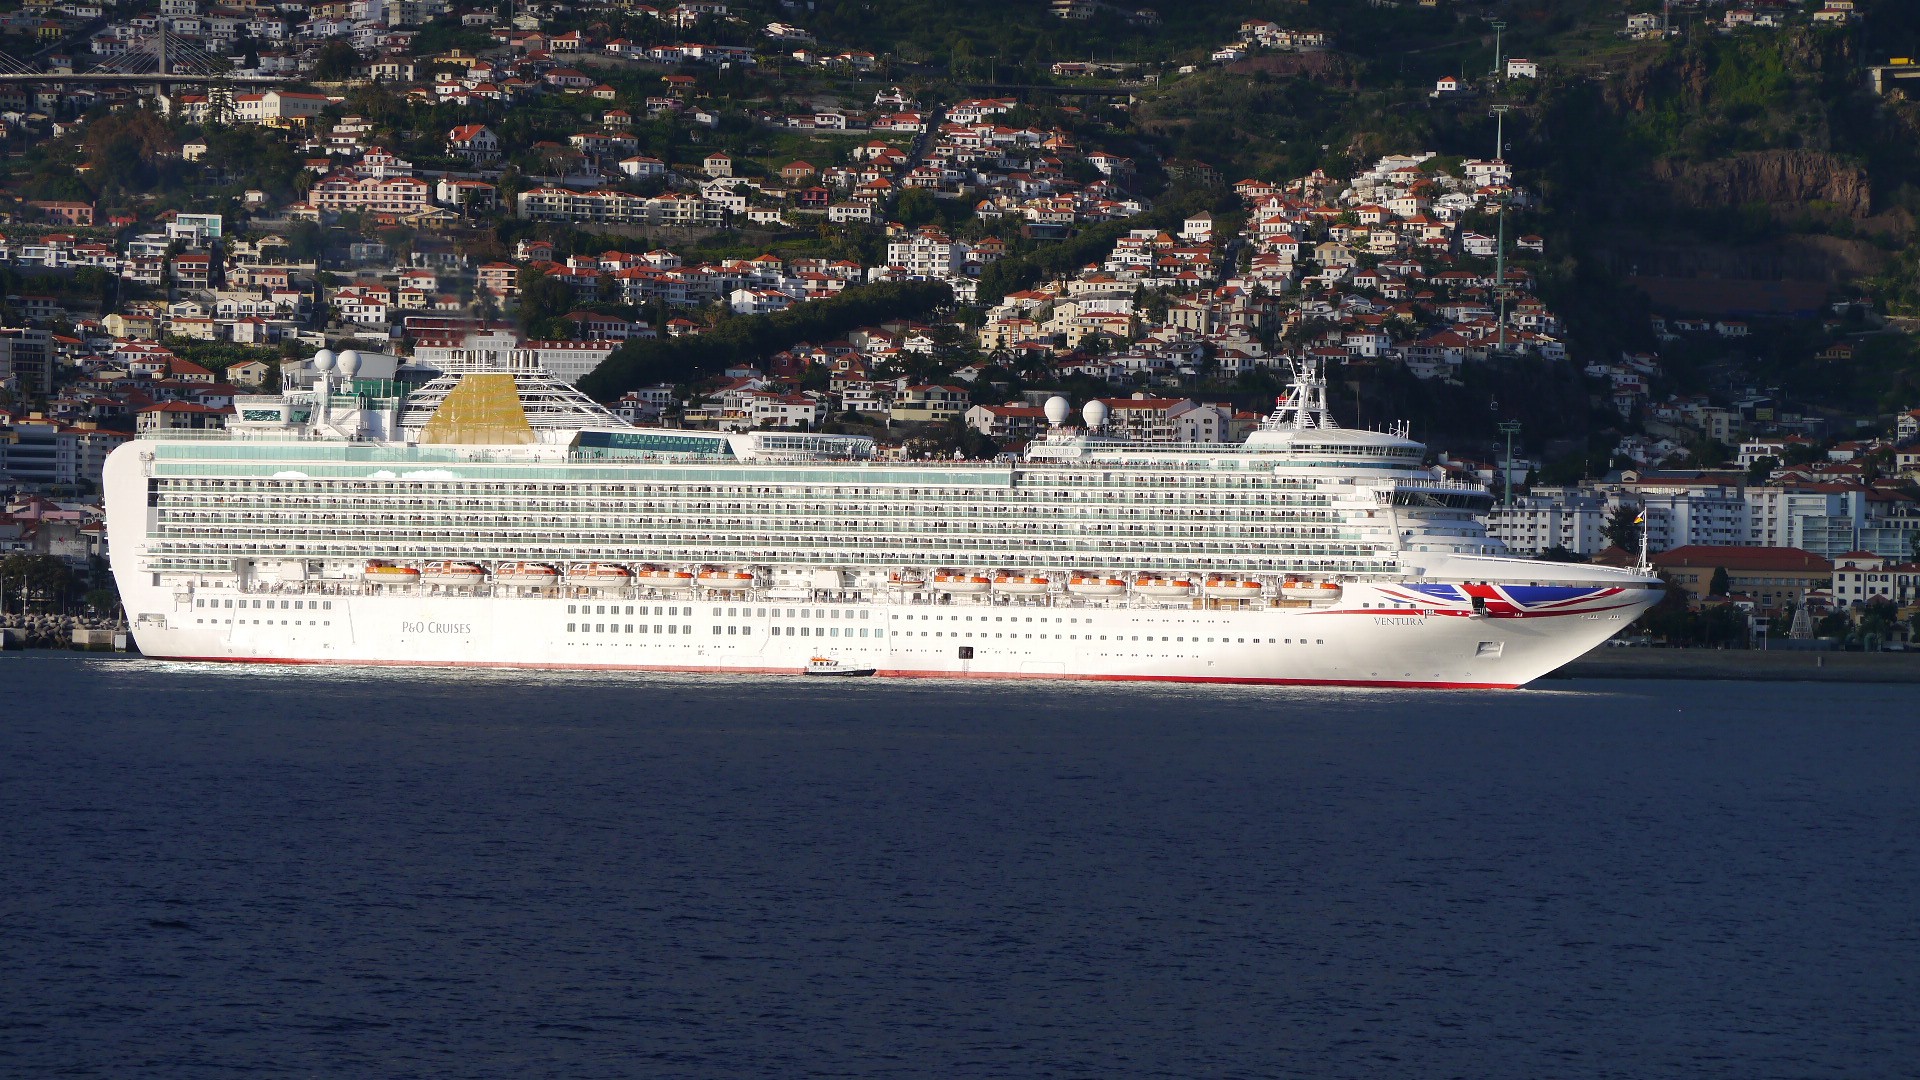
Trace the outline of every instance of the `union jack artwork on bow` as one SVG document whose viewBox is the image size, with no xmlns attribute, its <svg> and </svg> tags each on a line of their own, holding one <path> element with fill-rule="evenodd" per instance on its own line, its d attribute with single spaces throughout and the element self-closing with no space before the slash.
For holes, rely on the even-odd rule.
<svg viewBox="0 0 1920 1080">
<path fill-rule="evenodd" d="M 1533 618 L 1572 614 L 1587 614 L 1614 609 L 1622 604 L 1607 602 L 1624 598 L 1625 589 L 1616 587 L 1500 585 L 1480 583 L 1461 584 L 1411 584 L 1382 587 L 1381 592 L 1387 596 L 1443 615 L 1469 615 L 1480 612 L 1492 617 Z"/>
</svg>

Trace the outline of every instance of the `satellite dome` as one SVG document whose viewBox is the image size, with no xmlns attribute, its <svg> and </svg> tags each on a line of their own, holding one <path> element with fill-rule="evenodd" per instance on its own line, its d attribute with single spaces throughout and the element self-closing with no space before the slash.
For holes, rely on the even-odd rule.
<svg viewBox="0 0 1920 1080">
<path fill-rule="evenodd" d="M 344 378 L 350 379 L 354 378 L 361 364 L 361 358 L 356 350 L 345 350 L 338 355 L 338 368 Z"/>
<path fill-rule="evenodd" d="M 1099 429 L 1103 426 L 1109 414 L 1109 407 L 1099 400 L 1091 400 L 1083 407 L 1082 415 L 1089 430 Z"/>
<path fill-rule="evenodd" d="M 322 348 L 313 355 L 311 363 L 315 370 L 323 373 L 333 370 L 336 360 L 335 353 L 330 349 Z"/>
<path fill-rule="evenodd" d="M 1044 408 L 1045 415 L 1050 423 L 1056 426 L 1065 424 L 1071 415 L 1072 410 L 1069 400 L 1063 396 L 1056 395 L 1047 399 Z"/>
</svg>

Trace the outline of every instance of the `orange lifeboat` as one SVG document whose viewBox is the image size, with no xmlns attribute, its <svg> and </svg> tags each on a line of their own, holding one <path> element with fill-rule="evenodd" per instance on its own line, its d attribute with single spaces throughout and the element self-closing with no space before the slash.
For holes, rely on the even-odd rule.
<svg viewBox="0 0 1920 1080">
<path fill-rule="evenodd" d="M 1283 582 L 1281 590 L 1283 597 L 1289 599 L 1328 602 L 1339 599 L 1343 588 L 1336 583 L 1288 579 Z"/>
<path fill-rule="evenodd" d="M 377 560 L 368 562 L 363 570 L 363 579 L 369 583 L 379 585 L 415 585 L 421 580 L 421 571 L 412 567 L 400 566 Z"/>
<path fill-rule="evenodd" d="M 743 591 L 749 589 L 754 582 L 754 576 L 751 572 L 716 568 L 708 568 L 699 572 L 696 579 L 701 586 L 710 589 L 725 591 Z"/>
<path fill-rule="evenodd" d="M 987 591 L 991 586 L 991 579 L 983 575 L 952 572 L 938 572 L 933 575 L 932 586 L 937 591 L 952 593 L 977 593 Z"/>
<path fill-rule="evenodd" d="M 1134 589 L 1142 595 L 1160 598 L 1179 598 L 1191 595 L 1194 582 L 1184 579 L 1173 579 L 1151 575 L 1138 578 L 1133 582 Z"/>
<path fill-rule="evenodd" d="M 1204 584 L 1204 591 L 1211 596 L 1226 598 L 1252 598 L 1261 595 L 1263 585 L 1257 580 L 1220 577 L 1207 578 Z"/>
<path fill-rule="evenodd" d="M 556 585 L 560 578 L 560 572 L 554 567 L 545 563 L 517 562 L 501 565 L 495 569 L 495 581 L 499 584 L 512 587 L 550 587 Z"/>
<path fill-rule="evenodd" d="M 924 576 L 914 571 L 891 573 L 887 579 L 890 587 L 908 590 L 917 590 L 923 588 L 925 584 Z"/>
<path fill-rule="evenodd" d="M 997 574 L 992 579 L 991 585 L 994 591 L 1014 595 L 1032 595 L 1046 593 L 1052 584 L 1045 576 L 1014 574 Z"/>
<path fill-rule="evenodd" d="M 685 570 L 676 570 L 654 567 L 649 567 L 641 570 L 636 576 L 637 583 L 657 589 L 675 591 L 691 589 L 695 583 L 695 574 Z"/>
<path fill-rule="evenodd" d="M 486 583 L 486 571 L 481 567 L 472 563 L 444 561 L 436 561 L 425 564 L 421 572 L 420 580 L 423 584 L 447 587 L 474 587 Z"/>
<path fill-rule="evenodd" d="M 567 578 L 569 584 L 598 589 L 611 589 L 622 588 L 632 583 L 634 573 L 625 567 L 615 564 L 593 562 L 568 569 Z"/>
<path fill-rule="evenodd" d="M 1128 584 L 1124 579 L 1103 575 L 1080 574 L 1076 573 L 1069 578 L 1067 589 L 1070 593 L 1092 596 L 1109 596 L 1123 594 Z"/>
</svg>

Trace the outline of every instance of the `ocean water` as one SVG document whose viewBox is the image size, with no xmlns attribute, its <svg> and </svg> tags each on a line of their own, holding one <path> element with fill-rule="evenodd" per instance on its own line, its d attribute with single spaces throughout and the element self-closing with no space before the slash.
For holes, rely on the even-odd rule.
<svg viewBox="0 0 1920 1080">
<path fill-rule="evenodd" d="M 1920 720 L 1900 686 L 1551 681 L 1532 691 L 1484 693 L 259 669 L 16 653 L 0 665 L 0 1075 L 29 1077 L 1887 1077 L 1920 1075 Z"/>
</svg>

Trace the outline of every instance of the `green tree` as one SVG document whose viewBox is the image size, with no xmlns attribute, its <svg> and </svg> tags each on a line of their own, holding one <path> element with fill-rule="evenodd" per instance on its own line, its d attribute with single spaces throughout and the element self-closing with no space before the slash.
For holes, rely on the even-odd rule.
<svg viewBox="0 0 1920 1080">
<path fill-rule="evenodd" d="M 899 195 L 894 216 L 910 229 L 939 220 L 940 214 L 939 205 L 931 192 L 923 188 L 908 188 Z"/>
<path fill-rule="evenodd" d="M 360 63 L 360 57 L 351 44 L 342 39 L 334 39 L 327 42 L 320 50 L 313 71 L 313 77 L 320 81 L 337 81 L 353 77 Z"/>
<path fill-rule="evenodd" d="M 1623 505 L 1615 508 L 1603 531 L 1610 543 L 1627 551 L 1637 551 L 1640 542 L 1641 526 L 1637 519 L 1640 515 L 1634 507 Z"/>
<path fill-rule="evenodd" d="M 1723 567 L 1716 567 L 1710 581 L 1709 595 L 1723 597 L 1730 594 L 1730 582 L 1727 570 Z"/>
</svg>

